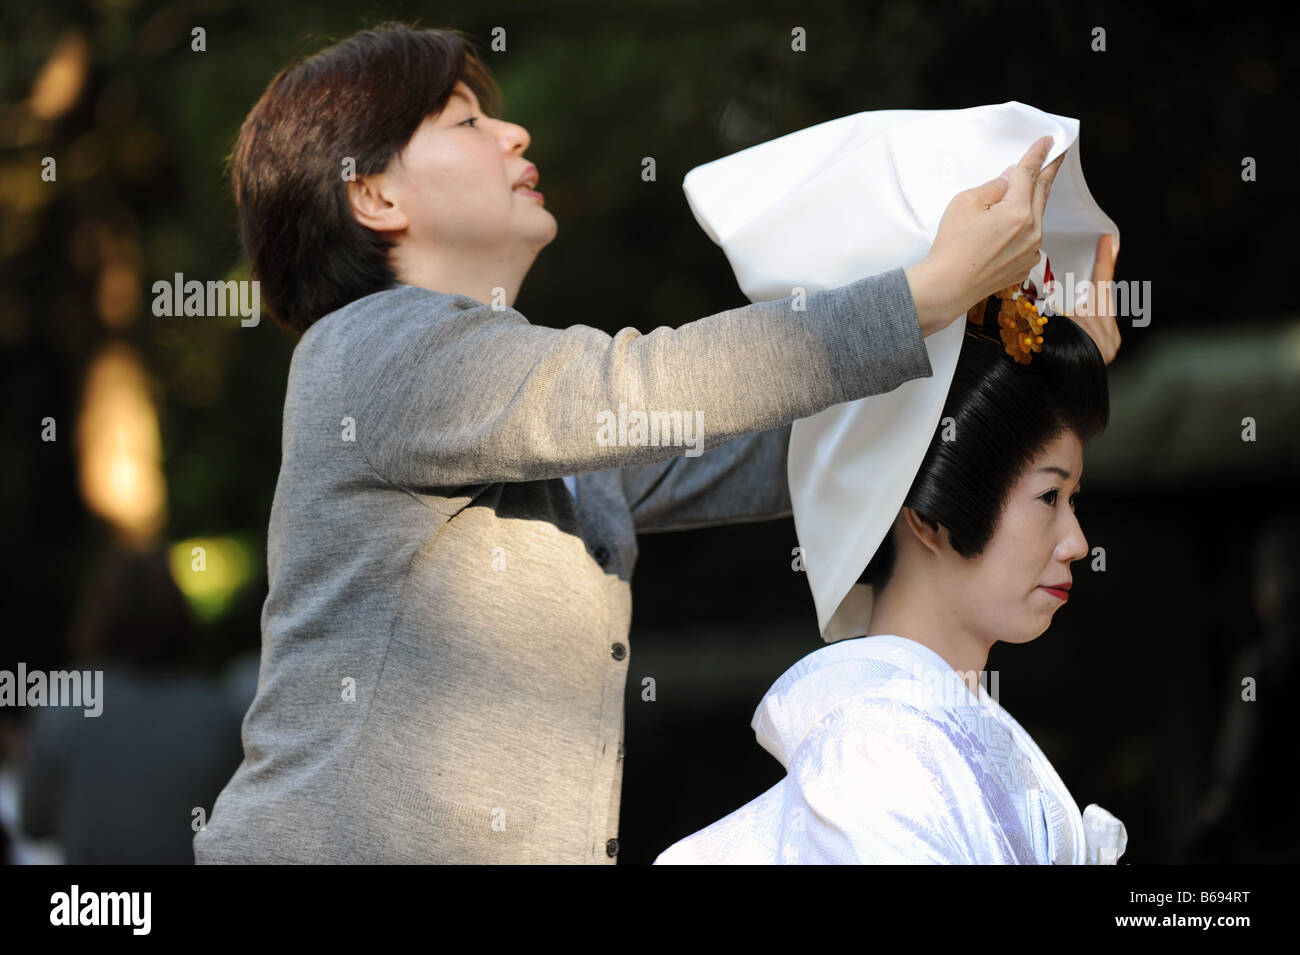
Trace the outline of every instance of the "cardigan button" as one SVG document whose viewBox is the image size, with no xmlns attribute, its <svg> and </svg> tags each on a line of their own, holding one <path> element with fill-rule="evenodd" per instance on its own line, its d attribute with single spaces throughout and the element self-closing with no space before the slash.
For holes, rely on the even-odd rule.
<svg viewBox="0 0 1300 955">
<path fill-rule="evenodd" d="M 603 567 L 607 564 L 609 557 L 609 553 L 604 545 L 597 545 L 592 552 L 593 556 L 597 563 Z"/>
<path fill-rule="evenodd" d="M 617 661 L 623 660 L 627 654 L 627 648 L 622 642 L 615 642 L 611 648 L 611 656 Z"/>
<path fill-rule="evenodd" d="M 614 857 L 618 854 L 620 846 L 617 838 L 610 838 L 606 844 L 606 852 L 608 857 Z"/>
</svg>

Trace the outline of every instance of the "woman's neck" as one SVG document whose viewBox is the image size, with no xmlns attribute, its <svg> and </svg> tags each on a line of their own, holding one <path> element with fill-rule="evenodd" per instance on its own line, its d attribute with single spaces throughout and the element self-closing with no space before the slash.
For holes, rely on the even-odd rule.
<svg viewBox="0 0 1300 955">
<path fill-rule="evenodd" d="M 955 671 L 960 674 L 973 695 L 979 697 L 978 687 L 980 676 L 986 666 L 991 643 L 969 632 L 942 602 L 934 600 L 932 595 L 921 600 L 919 595 L 909 595 L 906 582 L 893 579 L 874 598 L 866 636 L 893 634 L 912 640 L 934 651 Z"/>
</svg>

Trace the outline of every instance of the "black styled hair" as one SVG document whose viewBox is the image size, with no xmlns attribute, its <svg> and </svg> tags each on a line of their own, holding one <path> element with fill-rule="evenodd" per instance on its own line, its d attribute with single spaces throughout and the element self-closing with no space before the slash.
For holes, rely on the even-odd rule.
<svg viewBox="0 0 1300 955">
<path fill-rule="evenodd" d="M 500 89 L 462 31 L 414 28 L 387 21 L 370 30 L 361 31 L 277 74 L 244 120 L 229 161 L 242 245 L 268 311 L 280 325 L 300 333 L 321 317 L 357 299 L 388 288 L 397 281 L 388 253 L 395 243 L 356 222 L 348 200 L 344 160 L 353 159 L 355 179 L 384 171 L 428 116 L 443 111 L 458 81 L 464 81 L 488 115 L 500 115 Z"/>
<path fill-rule="evenodd" d="M 1085 445 L 1101 434 L 1108 424 L 1109 404 L 1106 363 L 1087 332 L 1068 316 L 1051 316 L 1044 330 L 1042 348 L 1026 365 L 1017 363 L 997 342 L 970 334 L 965 335 L 938 429 L 903 502 L 931 525 L 947 528 L 952 548 L 965 558 L 979 557 L 994 535 L 1012 488 L 1046 446 L 1069 430 Z M 893 525 L 859 579 L 880 591 L 888 583 L 896 563 Z M 948 418 L 954 427 L 956 440 L 944 440 Z"/>
</svg>

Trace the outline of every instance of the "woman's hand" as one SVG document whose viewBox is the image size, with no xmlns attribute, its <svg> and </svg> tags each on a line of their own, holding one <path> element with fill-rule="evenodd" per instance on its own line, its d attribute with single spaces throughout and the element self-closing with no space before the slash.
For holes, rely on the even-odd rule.
<svg viewBox="0 0 1300 955">
<path fill-rule="evenodd" d="M 1116 321 L 1114 295 L 1110 285 L 1118 252 L 1118 246 L 1114 241 L 1114 236 L 1108 234 L 1099 238 L 1096 254 L 1096 262 L 1091 280 L 1092 286 L 1084 302 L 1071 317 L 1086 330 L 1097 346 L 1107 364 L 1114 359 L 1120 344 L 1120 336 Z M 1103 282 L 1105 290 L 1103 295 L 1098 293 Z"/>
<path fill-rule="evenodd" d="M 1064 157 L 1064 153 L 1045 168 L 1041 166 L 1051 147 L 1053 137 L 1045 136 L 1032 145 L 1020 162 L 986 184 L 958 193 L 946 208 L 929 253 L 921 263 L 905 270 L 924 337 L 945 327 L 982 299 L 1001 289 L 1022 283 L 1039 259 L 1043 213 L 1052 182 Z"/>
</svg>

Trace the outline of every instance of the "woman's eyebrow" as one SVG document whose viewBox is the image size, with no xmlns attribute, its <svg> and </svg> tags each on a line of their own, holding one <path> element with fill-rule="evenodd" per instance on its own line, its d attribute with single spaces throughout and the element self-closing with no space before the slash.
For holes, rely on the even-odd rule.
<svg viewBox="0 0 1300 955">
<path fill-rule="evenodd" d="M 1048 472 L 1056 473 L 1064 479 L 1068 480 L 1072 475 L 1069 471 L 1058 466 L 1050 465 L 1039 468 L 1037 473 Z M 1077 491 L 1082 492 L 1082 482 L 1080 481 Z"/>
<path fill-rule="evenodd" d="M 450 97 L 458 98 L 463 100 L 471 106 L 477 106 L 476 99 L 470 94 L 468 94 L 459 89 L 455 89 L 451 92 Z"/>
</svg>

